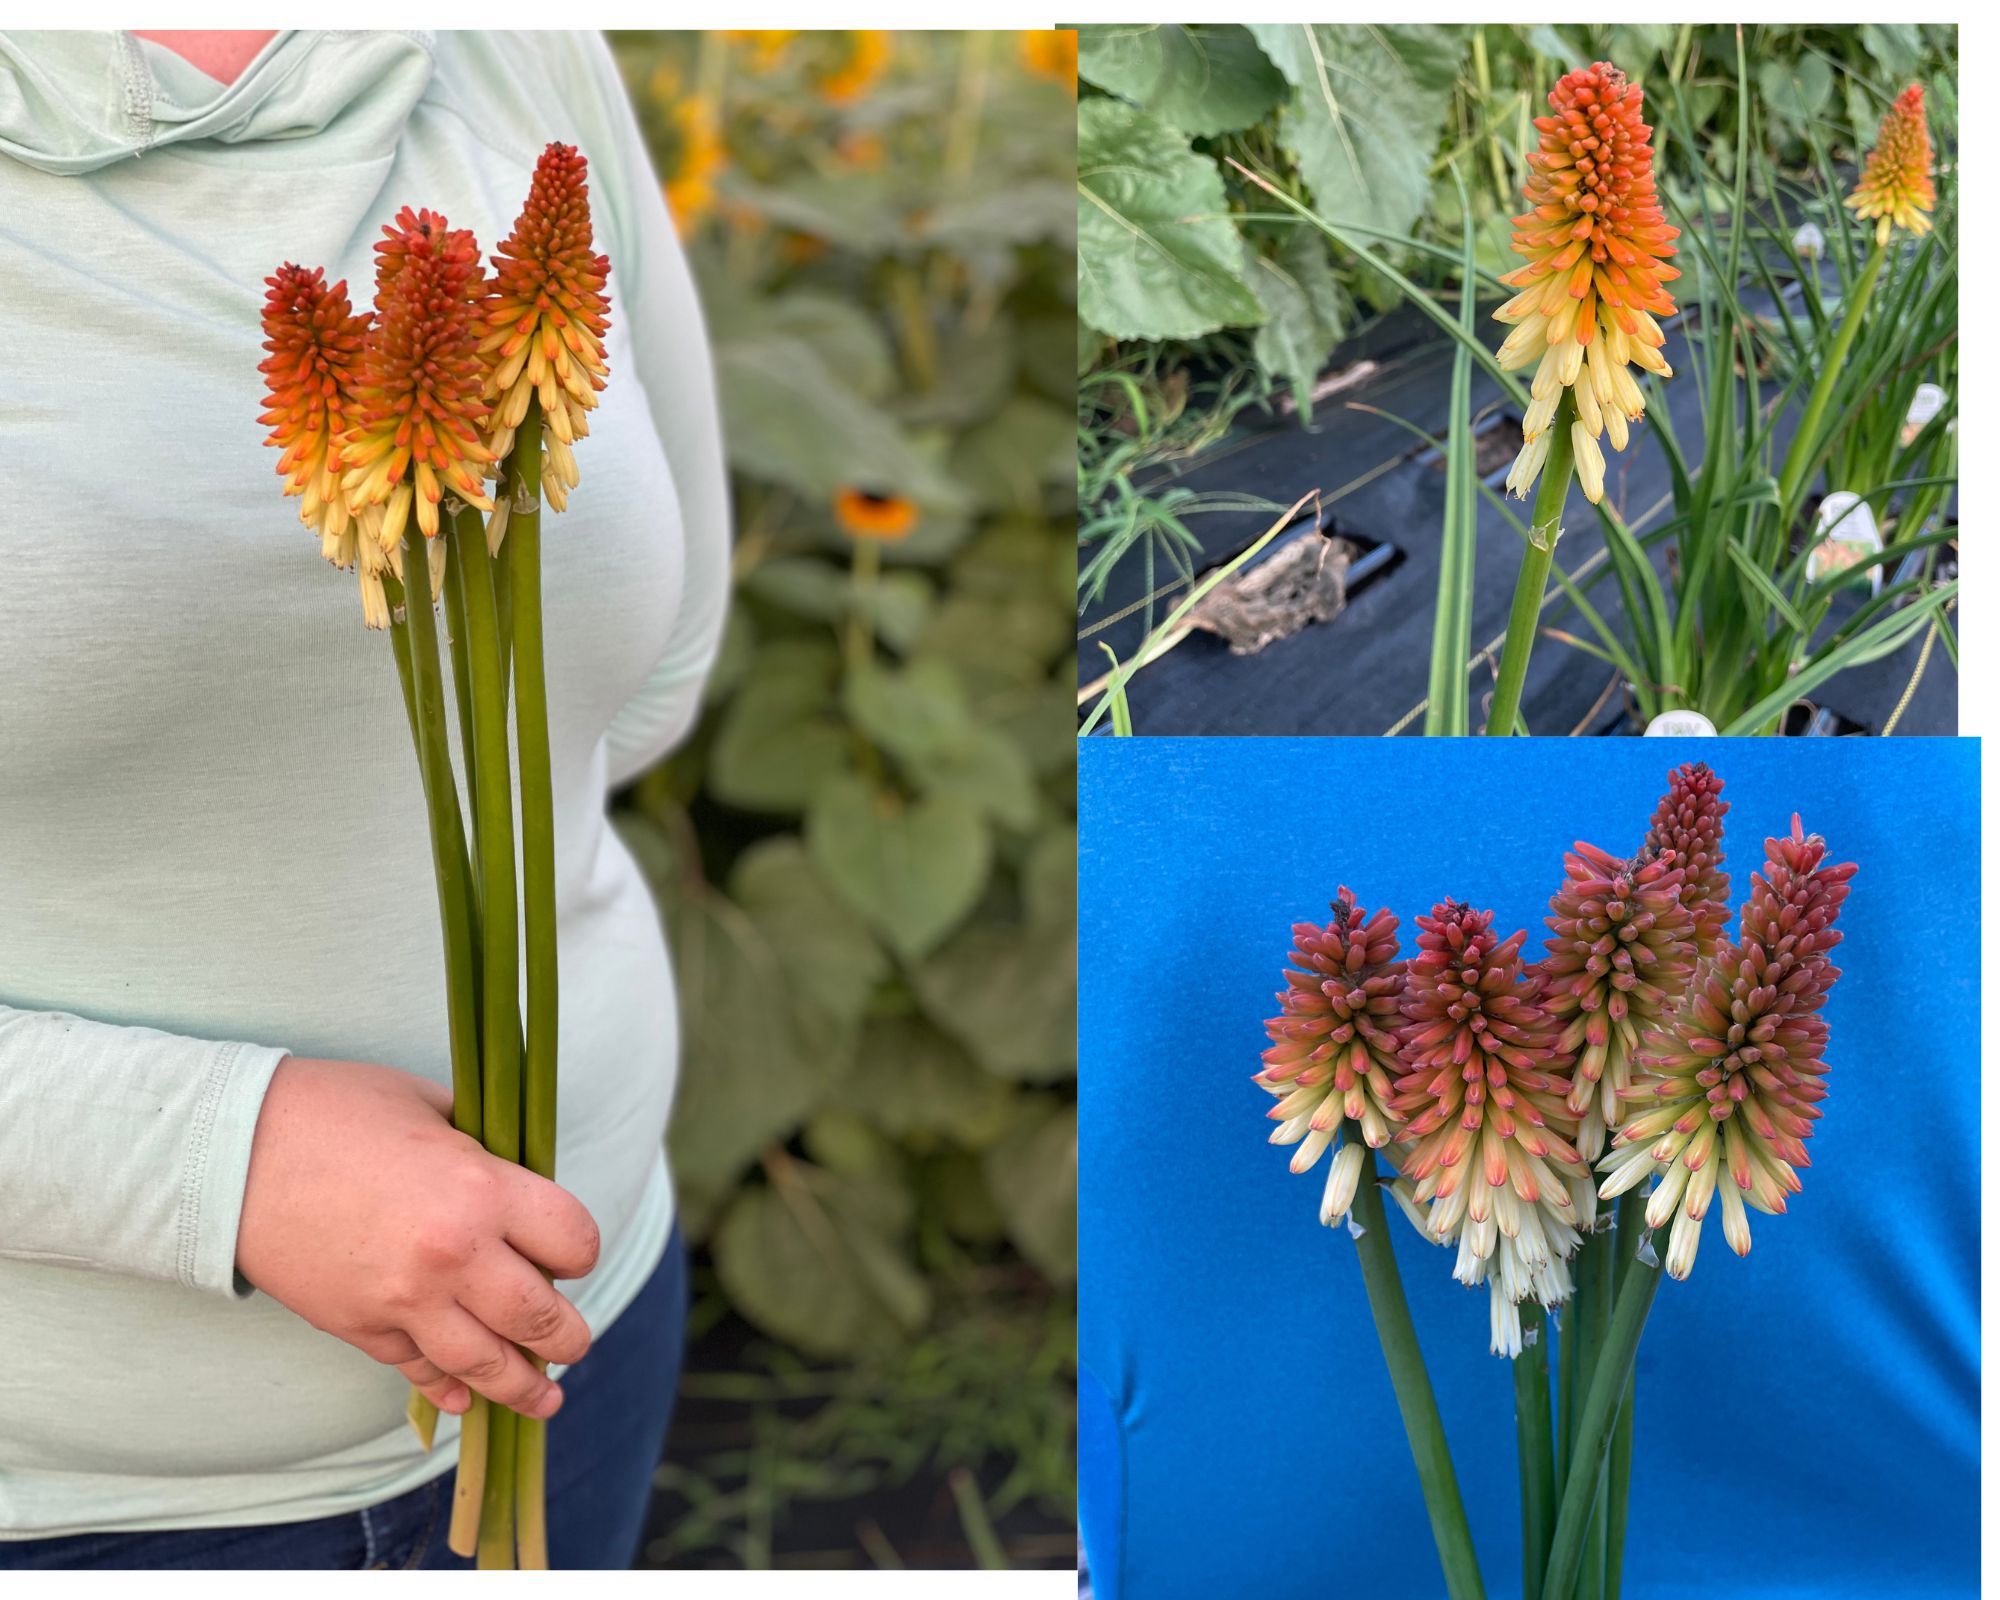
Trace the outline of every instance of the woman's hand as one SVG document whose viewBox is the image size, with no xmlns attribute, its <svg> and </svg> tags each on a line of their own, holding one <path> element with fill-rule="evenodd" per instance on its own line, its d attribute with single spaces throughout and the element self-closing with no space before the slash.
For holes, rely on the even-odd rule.
<svg viewBox="0 0 2000 1600">
<path fill-rule="evenodd" d="M 583 1205 L 556 1184 L 490 1154 L 449 1124 L 451 1090 L 396 1069 L 363 1063 L 286 1057 L 272 1079 L 256 1125 L 238 1240 L 237 1267 L 252 1284 L 312 1324 L 400 1371 L 444 1412 L 464 1413 L 473 1390 L 528 1417 L 547 1418 L 561 1406 L 562 1392 L 523 1355 L 520 1345 L 553 1363 L 574 1364 L 590 1347 L 590 1333 L 579 1312 L 542 1275 L 577 1279 L 592 1270 L 600 1247 L 597 1227 Z"/>
</svg>

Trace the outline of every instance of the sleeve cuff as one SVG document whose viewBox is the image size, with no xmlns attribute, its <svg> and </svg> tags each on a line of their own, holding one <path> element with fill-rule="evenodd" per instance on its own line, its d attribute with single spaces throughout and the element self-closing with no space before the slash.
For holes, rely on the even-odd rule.
<svg viewBox="0 0 2000 1600">
<path fill-rule="evenodd" d="M 240 1042 L 216 1045 L 198 1097 L 188 1136 L 177 1220 L 177 1277 L 186 1287 L 241 1299 L 255 1291 L 235 1270 L 236 1248 L 255 1128 L 271 1078 L 288 1051 Z"/>
</svg>

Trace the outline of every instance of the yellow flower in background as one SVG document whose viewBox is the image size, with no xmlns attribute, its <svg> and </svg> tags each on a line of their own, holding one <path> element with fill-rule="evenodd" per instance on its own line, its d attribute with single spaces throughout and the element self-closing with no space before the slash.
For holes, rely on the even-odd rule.
<svg viewBox="0 0 2000 1600">
<path fill-rule="evenodd" d="M 1844 203 L 1862 219 L 1877 219 L 1875 242 L 1885 245 L 1894 226 L 1920 236 L 1931 229 L 1927 213 L 1934 207 L 1935 195 L 1931 178 L 1932 156 L 1921 85 L 1910 84 L 1882 120 L 1875 149 L 1869 154 L 1856 187 Z"/>
<path fill-rule="evenodd" d="M 1575 396 L 1575 420 L 1570 428 L 1578 481 L 1593 504 L 1602 498 L 1605 461 L 1597 440 L 1608 431 L 1614 450 L 1626 448 L 1629 423 L 1644 417 L 1645 401 L 1628 368 L 1633 364 L 1669 378 L 1671 370 L 1659 351 L 1666 338 L 1654 317 L 1672 315 L 1676 306 L 1662 285 L 1680 275 L 1665 259 L 1679 231 L 1667 224 L 1654 187 L 1649 127 L 1642 120 L 1643 92 L 1611 64 L 1601 62 L 1562 77 L 1547 98 L 1554 115 L 1536 119 L 1540 147 L 1528 155 L 1527 213 L 1514 219 L 1513 249 L 1528 263 L 1500 281 L 1520 291 L 1494 315 L 1513 327 L 1497 354 L 1504 370 L 1535 369 L 1522 449 L 1507 480 L 1508 491 L 1525 500 L 1548 457 L 1551 428 L 1566 393 Z"/>
<path fill-rule="evenodd" d="M 908 536 L 919 520 L 919 511 L 914 502 L 892 495 L 884 495 L 856 487 L 839 489 L 834 500 L 835 517 L 843 531 L 853 538 L 895 543 Z"/>
<path fill-rule="evenodd" d="M 893 54 L 892 34 L 885 30 L 851 30 L 847 36 L 847 53 L 841 64 L 818 79 L 818 87 L 823 98 L 830 103 L 840 105 L 849 104 L 861 98 L 883 75 Z"/>
<path fill-rule="evenodd" d="M 778 29 L 756 30 L 725 30 L 724 35 L 733 43 L 744 47 L 755 69 L 767 70 L 775 66 L 785 53 L 792 40 L 796 38 L 798 30 Z"/>
<path fill-rule="evenodd" d="M 1073 97 L 1077 93 L 1078 36 L 1074 29 L 1024 30 L 1018 35 L 1022 60 L 1031 72 L 1065 85 Z"/>
<path fill-rule="evenodd" d="M 719 109 L 706 97 L 695 95 L 678 99 L 668 112 L 677 137 L 676 157 L 662 187 L 678 232 L 684 238 L 690 235 L 702 219 L 716 210 L 718 197 L 715 179 L 726 163 L 726 150 L 721 137 Z"/>
</svg>

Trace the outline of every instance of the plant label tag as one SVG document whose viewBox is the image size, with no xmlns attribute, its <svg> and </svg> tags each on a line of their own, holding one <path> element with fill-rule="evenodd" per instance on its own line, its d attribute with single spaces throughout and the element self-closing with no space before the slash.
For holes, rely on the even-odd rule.
<svg viewBox="0 0 2000 1600">
<path fill-rule="evenodd" d="M 1872 509 L 1860 496 L 1847 491 L 1830 492 L 1819 505 L 1815 533 L 1816 541 L 1808 560 L 1808 576 L 1816 581 L 1853 567 L 1883 550 L 1883 540 Z M 1866 578 L 1871 594 L 1880 593 L 1880 563 L 1866 568 Z M 1860 583 L 1863 574 L 1857 573 L 1854 581 Z"/>
<path fill-rule="evenodd" d="M 1644 730 L 1644 736 L 1688 737 L 1693 736 L 1713 737 L 1718 735 L 1712 722 L 1700 712 L 1690 709 L 1672 709 L 1656 715 Z"/>
<path fill-rule="evenodd" d="M 1794 234 L 1792 244 L 1794 252 L 1801 256 L 1816 260 L 1824 254 L 1826 246 L 1825 235 L 1815 223 L 1806 222 Z"/>
<path fill-rule="evenodd" d="M 1901 434 L 1901 443 L 1906 446 L 1914 442 L 1918 435 L 1941 411 L 1948 397 L 1942 386 L 1927 382 L 1919 385 L 1912 398 Z"/>
</svg>

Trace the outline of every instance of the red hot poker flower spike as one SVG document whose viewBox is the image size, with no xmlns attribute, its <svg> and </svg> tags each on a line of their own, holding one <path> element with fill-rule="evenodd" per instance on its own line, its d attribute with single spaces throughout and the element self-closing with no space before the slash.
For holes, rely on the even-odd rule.
<svg viewBox="0 0 2000 1600">
<path fill-rule="evenodd" d="M 1557 1048 L 1576 1058 L 1567 1107 L 1582 1118 L 1577 1144 L 1586 1160 L 1594 1161 L 1603 1149 L 1606 1129 L 1624 1120 L 1619 1095 L 1630 1086 L 1641 1040 L 1675 1008 L 1692 980 L 1695 963 L 1694 918 L 1682 901 L 1680 867 L 1672 851 L 1646 852 L 1629 864 L 1581 841 L 1565 860 L 1565 882 L 1550 901 L 1543 988 L 1550 1015 L 1566 1023 Z"/>
<path fill-rule="evenodd" d="M 1922 86 L 1910 84 L 1882 119 L 1875 148 L 1868 156 L 1858 183 L 1844 203 L 1863 219 L 1876 219 L 1876 243 L 1885 245 L 1893 228 L 1900 226 L 1916 236 L 1928 232 L 1935 194 L 1931 176 L 1932 156 Z"/>
<path fill-rule="evenodd" d="M 1445 901 L 1419 920 L 1419 954 L 1410 961 L 1403 1003 L 1402 1067 L 1391 1110 L 1408 1119 L 1403 1177 L 1413 1188 L 1407 1203 L 1430 1208 L 1423 1224 L 1435 1242 L 1459 1244 L 1455 1277 L 1467 1284 L 1490 1283 L 1494 1351 L 1511 1356 L 1520 1352 L 1519 1302 L 1531 1296 L 1545 1304 L 1559 1304 L 1571 1291 L 1565 1262 L 1580 1244 L 1581 1205 L 1592 1202 L 1589 1170 L 1573 1142 L 1578 1124 L 1566 1105 L 1567 1077 L 1558 1046 L 1559 1027 L 1542 1002 L 1539 975 L 1525 971 L 1520 957 L 1525 931 L 1499 942 L 1491 931 L 1492 913 Z"/>
<path fill-rule="evenodd" d="M 490 362 L 484 392 L 494 405 L 492 446 L 496 458 L 505 454 L 532 398 L 539 397 L 546 424 L 544 490 L 552 507 L 560 512 L 579 478 L 571 446 L 588 432 L 587 416 L 607 378 L 604 336 L 608 328 L 608 257 L 595 252 L 585 159 L 574 146 L 551 143 L 538 160 L 525 208 L 494 256 L 492 290 L 481 310 L 484 334 L 479 350 Z"/>
<path fill-rule="evenodd" d="M 1346 1217 L 1355 1194 L 1365 1146 L 1379 1148 L 1389 1142 L 1397 1119 L 1388 1107 L 1397 1068 L 1399 1005 L 1405 985 L 1404 964 L 1398 957 L 1397 920 L 1386 910 L 1365 914 L 1343 886 L 1329 925 L 1295 924 L 1286 989 L 1278 995 L 1280 1014 L 1264 1023 L 1271 1042 L 1255 1081 L 1278 1100 L 1267 1115 L 1279 1124 L 1269 1142 L 1298 1147 L 1290 1165 L 1294 1172 L 1308 1171 L 1344 1129 L 1343 1145 L 1332 1161 L 1322 1201 L 1320 1220 L 1331 1227 Z"/>
<path fill-rule="evenodd" d="M 1682 874 L 1680 897 L 1695 919 L 1696 957 L 1704 959 L 1713 954 L 1729 918 L 1729 884 L 1722 867 L 1723 819 L 1730 806 L 1720 798 L 1724 782 L 1703 763 L 1688 763 L 1669 773 L 1669 789 L 1657 806 L 1644 845 L 1650 852 L 1672 851 Z"/>
<path fill-rule="evenodd" d="M 1508 490 L 1525 499 L 1547 459 L 1551 428 L 1566 390 L 1574 396 L 1577 417 L 1570 430 L 1578 479 L 1592 503 L 1602 497 L 1605 461 L 1597 440 L 1608 431 L 1614 450 L 1626 448 L 1629 424 L 1643 417 L 1646 402 L 1627 368 L 1634 364 L 1668 378 L 1672 372 L 1660 352 L 1665 339 L 1656 319 L 1676 310 L 1664 284 L 1680 275 L 1667 261 L 1679 232 L 1666 222 L 1654 188 L 1649 128 L 1642 120 L 1643 92 L 1608 62 L 1565 74 L 1548 97 L 1552 115 L 1538 118 L 1539 148 L 1528 156 L 1527 213 L 1514 219 L 1513 248 L 1527 263 L 1501 281 L 1521 291 L 1494 315 L 1513 327 L 1497 354 L 1503 369 L 1535 369 L 1522 449 L 1508 480 Z"/>
<path fill-rule="evenodd" d="M 376 328 L 362 363 L 361 422 L 347 451 L 344 486 L 353 510 L 389 562 L 399 563 L 403 531 L 412 508 L 425 538 L 435 538 L 439 528 L 438 507 L 447 490 L 470 505 L 491 510 L 482 475 L 489 457 L 479 433 L 487 411 L 479 396 L 484 372 L 477 354 L 475 306 L 483 282 L 477 246 L 469 230 L 453 230 L 441 215 L 405 207 L 377 245 Z"/>
<path fill-rule="evenodd" d="M 1644 1062 L 1653 1077 L 1630 1091 L 1635 1110 L 1604 1163 L 1603 1197 L 1608 1199 L 1658 1175 L 1646 1212 L 1648 1227 L 1672 1226 L 1665 1266 L 1671 1276 L 1684 1280 L 1692 1270 L 1703 1221 L 1715 1196 L 1722 1198 L 1724 1238 L 1739 1256 L 1751 1245 L 1746 1206 L 1773 1215 L 1786 1210 L 1785 1194 L 1801 1190 L 1796 1169 L 1810 1164 L 1805 1146 L 1824 1096 L 1826 1025 L 1818 1013 L 1839 973 L 1829 959 L 1841 936 L 1834 925 L 1857 867 L 1825 865 L 1825 840 L 1804 834 L 1795 815 L 1790 837 L 1770 839 L 1734 944 L 1724 944 L 1669 1028 L 1649 1041 Z"/>
<path fill-rule="evenodd" d="M 350 565 L 352 540 L 346 504 L 339 491 L 342 440 L 352 423 L 357 364 L 371 323 L 367 314 L 353 315 L 345 281 L 327 286 L 323 270 L 286 263 L 270 279 L 262 318 L 267 356 L 259 368 L 267 380 L 266 409 L 259 420 L 273 430 L 266 443 L 283 450 L 276 470 L 286 479 L 285 495 L 301 497 L 300 520 L 321 535 L 323 552 L 338 565 Z"/>
</svg>

